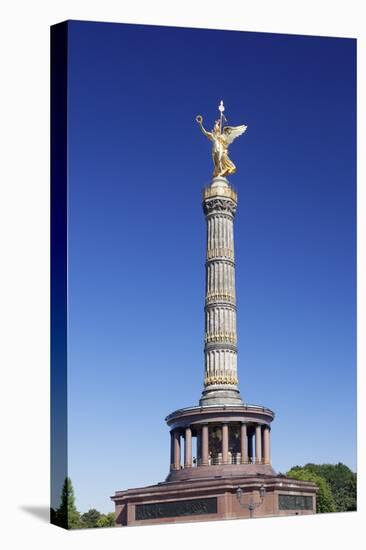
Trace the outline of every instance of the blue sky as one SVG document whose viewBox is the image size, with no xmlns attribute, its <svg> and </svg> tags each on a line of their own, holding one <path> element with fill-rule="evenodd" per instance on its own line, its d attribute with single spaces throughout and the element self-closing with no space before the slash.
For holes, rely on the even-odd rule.
<svg viewBox="0 0 366 550">
<path fill-rule="evenodd" d="M 109 497 L 115 490 L 155 483 L 167 477 L 169 465 L 169 432 L 163 418 L 175 409 L 197 404 L 202 390 L 203 366 L 205 221 L 201 206 L 201 189 L 210 182 L 212 167 L 209 144 L 195 124 L 195 116 L 202 113 L 206 127 L 212 126 L 220 99 L 224 100 L 229 124 L 248 124 L 248 130 L 229 150 L 239 171 L 229 181 L 238 189 L 239 201 L 235 227 L 236 276 L 238 307 L 238 367 L 241 393 L 246 402 L 267 405 L 277 413 L 272 426 L 272 464 L 281 473 L 296 464 L 342 462 L 356 469 L 355 180 L 355 40 L 345 39 L 81 22 L 69 22 L 69 472 L 76 491 L 77 507 L 83 512 L 93 507 L 105 512 L 114 509 Z"/>
</svg>

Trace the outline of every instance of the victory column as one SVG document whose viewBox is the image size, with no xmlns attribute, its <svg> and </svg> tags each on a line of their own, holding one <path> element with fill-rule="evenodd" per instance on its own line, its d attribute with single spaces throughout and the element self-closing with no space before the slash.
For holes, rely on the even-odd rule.
<svg viewBox="0 0 366 550">
<path fill-rule="evenodd" d="M 304 514 L 315 513 L 316 489 L 315 484 L 277 476 L 271 465 L 270 446 L 270 425 L 274 417 L 273 411 L 260 405 L 249 405 L 243 401 L 238 388 L 236 305 L 234 247 L 234 218 L 237 206 L 237 194 L 225 177 L 236 172 L 236 167 L 227 154 L 231 142 L 246 131 L 247 125 L 228 126 L 224 113 L 225 108 L 221 100 L 219 107 L 220 115 L 211 132 L 204 128 L 202 115 L 197 115 L 196 120 L 202 132 L 212 143 L 212 154 L 214 169 L 211 184 L 204 189 L 202 205 L 206 219 L 206 276 L 204 362 L 204 387 L 199 405 L 176 410 L 165 419 L 170 429 L 170 471 L 165 481 L 148 487 L 117 491 L 112 498 L 116 505 L 116 525 L 143 524 L 281 515 Z"/>
<path fill-rule="evenodd" d="M 224 114 L 225 108 L 222 100 L 219 106 L 220 118 L 216 120 L 212 132 L 207 131 L 203 125 L 203 116 L 197 115 L 196 120 L 202 132 L 212 143 L 212 156 L 214 168 L 211 184 L 203 190 L 203 208 L 206 218 L 206 285 L 205 308 L 205 341 L 204 348 L 205 364 L 204 387 L 198 407 L 179 410 L 169 415 L 166 420 L 172 431 L 172 459 L 169 480 L 178 479 L 187 473 L 182 471 L 178 462 L 180 451 L 180 434 L 184 437 L 186 464 L 191 464 L 190 452 L 192 436 L 197 438 L 197 464 L 201 467 L 194 472 L 195 477 L 214 475 L 213 466 L 217 474 L 231 473 L 233 463 L 236 473 L 246 473 L 254 468 L 257 473 L 274 474 L 270 464 L 270 424 L 275 414 L 267 408 L 244 404 L 238 388 L 235 272 L 234 253 L 234 218 L 237 206 L 237 194 L 225 177 L 236 172 L 236 167 L 229 157 L 228 150 L 232 142 L 246 131 L 247 125 L 233 126 L 223 125 L 227 121 Z"/>
<path fill-rule="evenodd" d="M 223 126 L 225 108 L 222 101 L 219 106 L 220 119 L 216 121 L 211 133 L 204 129 L 202 116 L 198 115 L 196 119 L 203 133 L 212 143 L 212 155 L 214 168 L 212 184 L 204 190 L 203 201 L 203 209 L 206 216 L 207 237 L 206 242 L 206 286 L 205 309 L 205 364 L 204 391 L 199 405 L 216 404 L 242 404 L 238 388 L 237 365 L 236 297 L 235 288 L 234 239 L 234 229 L 233 225 L 237 204 L 237 194 L 230 186 L 225 176 L 236 172 L 236 167 L 228 156 L 228 148 L 234 139 L 246 131 L 247 126 L 243 125 L 235 127 Z"/>
</svg>

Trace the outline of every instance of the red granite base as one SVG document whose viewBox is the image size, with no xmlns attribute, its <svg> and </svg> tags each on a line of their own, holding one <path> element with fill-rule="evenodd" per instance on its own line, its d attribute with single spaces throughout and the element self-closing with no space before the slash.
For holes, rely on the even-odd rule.
<svg viewBox="0 0 366 550">
<path fill-rule="evenodd" d="M 200 479 L 185 481 L 163 482 L 156 485 L 116 492 L 111 498 L 115 502 L 116 520 L 116 526 L 137 525 L 149 525 L 154 524 L 233 519 L 256 517 L 313 514 L 316 510 L 316 494 L 317 488 L 314 483 L 300 481 L 282 476 L 255 475 L 255 476 Z M 263 484 L 266 490 L 263 502 L 251 512 L 248 505 L 251 500 L 255 504 L 261 502 L 260 488 Z M 239 486 L 242 490 L 241 506 L 238 500 L 236 492 Z M 302 497 L 312 497 L 306 500 Z"/>
</svg>

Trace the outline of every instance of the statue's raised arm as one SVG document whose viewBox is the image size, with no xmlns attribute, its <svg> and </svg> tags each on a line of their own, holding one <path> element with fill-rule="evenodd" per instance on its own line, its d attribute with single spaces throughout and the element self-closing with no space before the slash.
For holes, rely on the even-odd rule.
<svg viewBox="0 0 366 550">
<path fill-rule="evenodd" d="M 214 166 L 214 177 L 220 176 L 223 177 L 236 172 L 236 168 L 234 164 L 228 157 L 228 147 L 234 140 L 245 132 L 247 128 L 247 125 L 234 126 L 227 126 L 223 127 L 223 121 L 227 122 L 226 118 L 223 113 L 225 108 L 221 100 L 219 107 L 220 115 L 220 119 L 216 120 L 212 132 L 207 132 L 203 126 L 203 118 L 200 114 L 196 118 L 197 123 L 198 123 L 203 134 L 213 142 L 212 149 L 212 155 Z"/>
<path fill-rule="evenodd" d="M 204 127 L 203 126 L 203 118 L 201 115 L 197 115 L 196 118 L 197 123 L 198 123 L 201 130 L 203 134 L 207 137 L 212 141 L 213 140 L 213 136 L 211 132 L 206 131 Z"/>
</svg>

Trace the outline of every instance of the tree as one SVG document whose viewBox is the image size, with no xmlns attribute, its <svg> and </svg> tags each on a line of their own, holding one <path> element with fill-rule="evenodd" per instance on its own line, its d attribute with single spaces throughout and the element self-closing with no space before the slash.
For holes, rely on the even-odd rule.
<svg viewBox="0 0 366 550">
<path fill-rule="evenodd" d="M 75 504 L 75 498 L 74 491 L 71 480 L 68 476 L 65 480 L 62 491 L 61 500 L 61 504 L 56 513 L 56 524 L 66 529 L 70 529 L 79 528 L 83 527 L 81 519 L 80 514 L 77 510 Z"/>
<path fill-rule="evenodd" d="M 324 464 L 318 465 L 310 463 L 303 466 L 308 470 L 324 478 L 328 483 L 331 489 L 334 499 L 336 507 L 336 511 L 340 512 L 349 511 L 355 511 L 357 508 L 357 475 L 353 472 L 347 466 L 342 463 L 335 464 Z"/>
<path fill-rule="evenodd" d="M 114 512 L 113 512 L 106 514 L 102 514 L 100 518 L 97 523 L 97 527 L 114 527 L 115 525 L 115 516 Z"/>
<path fill-rule="evenodd" d="M 51 509 L 51 523 L 67 529 L 108 527 L 115 526 L 115 514 L 112 512 L 104 515 L 95 509 L 90 509 L 85 513 L 81 515 L 76 508 L 74 491 L 71 479 L 67 476 L 63 485 L 61 497 L 61 505 L 57 510 Z"/>
<path fill-rule="evenodd" d="M 83 514 L 82 514 L 81 518 L 83 525 L 83 527 L 89 528 L 93 528 L 98 527 L 97 523 L 98 523 L 99 518 L 100 520 L 102 514 L 97 510 L 95 509 L 90 509 L 89 511 Z"/>
<path fill-rule="evenodd" d="M 303 467 L 296 466 L 287 472 L 287 476 L 294 479 L 313 482 L 318 486 L 318 490 L 316 498 L 316 512 L 321 513 L 336 512 L 336 507 L 332 493 L 329 485 L 326 480 L 313 472 Z"/>
</svg>

